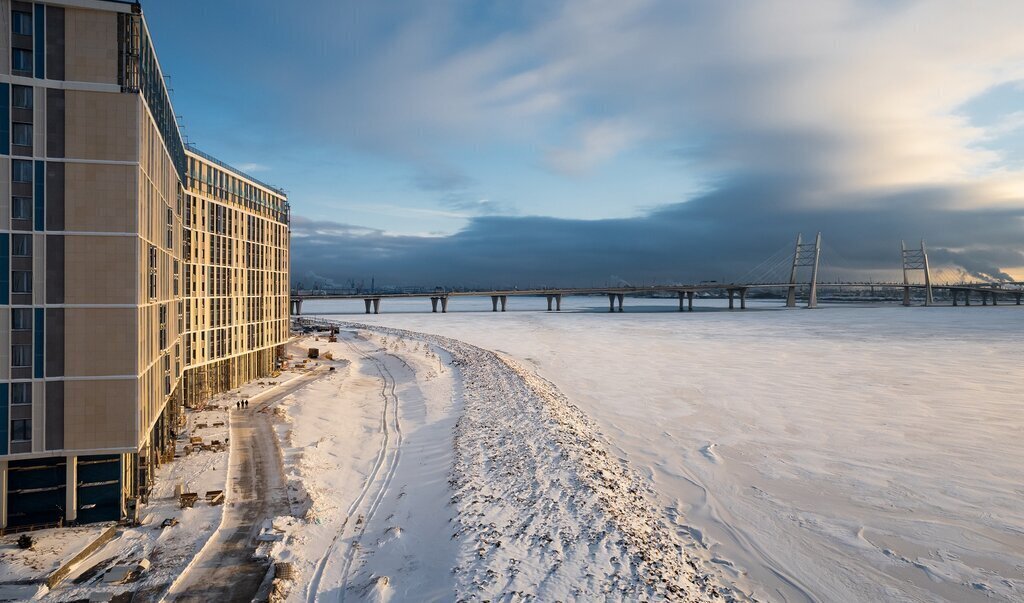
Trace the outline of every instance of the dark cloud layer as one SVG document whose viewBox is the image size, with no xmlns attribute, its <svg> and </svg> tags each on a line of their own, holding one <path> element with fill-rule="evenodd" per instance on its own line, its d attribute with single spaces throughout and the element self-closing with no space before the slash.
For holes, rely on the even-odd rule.
<svg viewBox="0 0 1024 603">
<path fill-rule="evenodd" d="M 465 229 L 448 237 L 393 236 L 379 231 L 295 217 L 293 243 L 293 280 L 308 287 L 316 283 L 336 284 L 375 280 L 377 285 L 471 287 L 556 285 L 579 286 L 627 283 L 721 281 L 762 275 L 750 272 L 761 262 L 792 243 L 798 231 L 809 237 L 819 230 L 824 234 L 823 278 L 891 278 L 899 268 L 899 245 L 902 238 L 910 245 L 926 238 L 935 265 L 955 266 L 975 275 L 1004 275 L 1003 266 L 1024 266 L 1024 209 L 957 209 L 971 196 L 972 190 L 924 189 L 816 207 L 803 203 L 793 180 L 748 179 L 685 203 L 665 206 L 638 218 L 606 220 L 570 220 L 541 217 L 482 217 L 473 219 Z"/>
</svg>

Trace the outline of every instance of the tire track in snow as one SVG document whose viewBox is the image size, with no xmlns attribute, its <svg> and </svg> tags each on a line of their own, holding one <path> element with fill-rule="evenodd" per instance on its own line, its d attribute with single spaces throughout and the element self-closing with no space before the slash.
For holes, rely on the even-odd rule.
<svg viewBox="0 0 1024 603">
<path fill-rule="evenodd" d="M 378 481 L 378 477 L 382 468 L 387 460 L 392 428 L 388 424 L 388 413 L 389 405 L 393 410 L 393 425 L 397 442 L 384 476 L 382 484 L 361 523 L 358 531 L 343 559 L 344 564 L 338 600 L 344 600 L 347 578 L 358 542 L 365 531 L 367 523 L 385 495 L 393 477 L 399 460 L 402 434 L 399 421 L 398 400 L 395 390 L 395 381 L 391 373 L 381 362 L 371 355 L 359 349 L 343 337 L 342 341 L 354 352 L 364 359 L 370 361 L 377 369 L 382 379 L 381 396 L 383 402 L 380 427 L 382 436 L 381 445 L 373 466 L 364 483 L 359 494 L 347 510 L 345 518 L 342 522 L 330 545 L 318 561 L 316 570 L 307 586 L 306 597 L 308 603 L 314 603 L 318 598 L 321 580 L 334 555 L 352 516 L 360 507 Z"/>
</svg>

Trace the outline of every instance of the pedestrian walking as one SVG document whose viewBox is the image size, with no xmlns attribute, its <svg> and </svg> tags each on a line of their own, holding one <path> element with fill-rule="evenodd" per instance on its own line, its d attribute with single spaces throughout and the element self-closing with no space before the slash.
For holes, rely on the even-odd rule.
<svg viewBox="0 0 1024 603">
<path fill-rule="evenodd" d="M 236 401 L 236 409 L 240 409 L 241 405 L 241 401 Z"/>
</svg>

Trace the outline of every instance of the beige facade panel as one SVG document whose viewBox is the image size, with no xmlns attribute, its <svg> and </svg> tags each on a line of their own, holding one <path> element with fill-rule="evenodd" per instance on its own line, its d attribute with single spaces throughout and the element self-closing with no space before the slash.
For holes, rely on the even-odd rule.
<svg viewBox="0 0 1024 603">
<path fill-rule="evenodd" d="M 9 75 L 11 71 L 10 42 L 10 28 L 0 28 L 0 74 Z M 4 22 L 8 23 L 10 18 L 11 10 L 10 0 L 0 0 L 0 14 L 9 16 Z"/>
<path fill-rule="evenodd" d="M 97 160 L 138 162 L 139 154 L 139 115 L 141 100 L 139 95 L 75 90 L 65 90 L 65 155 L 70 159 L 76 158 Z"/>
<path fill-rule="evenodd" d="M 117 13 L 97 10 L 65 8 L 65 78 L 69 81 L 75 81 L 117 84 L 118 78 L 118 40 Z"/>
<path fill-rule="evenodd" d="M 45 448 L 45 383 L 42 381 L 34 381 L 32 384 L 32 452 L 42 452 Z"/>
<path fill-rule="evenodd" d="M 65 304 L 136 304 L 136 282 L 138 278 L 136 258 L 138 238 L 123 236 L 82 236 L 65 236 Z"/>
<path fill-rule="evenodd" d="M 65 415 L 64 449 L 131 448 L 136 447 L 136 380 L 89 380 L 89 381 L 65 381 Z"/>
<path fill-rule="evenodd" d="M 137 374 L 137 354 L 138 336 L 136 327 L 137 311 L 133 308 L 67 308 L 65 312 L 65 375 L 69 377 L 90 376 L 121 376 Z"/>
<path fill-rule="evenodd" d="M 110 165 L 67 162 L 65 166 L 65 229 L 69 231 L 88 232 L 135 232 L 137 213 L 138 167 L 129 165 Z"/>
</svg>

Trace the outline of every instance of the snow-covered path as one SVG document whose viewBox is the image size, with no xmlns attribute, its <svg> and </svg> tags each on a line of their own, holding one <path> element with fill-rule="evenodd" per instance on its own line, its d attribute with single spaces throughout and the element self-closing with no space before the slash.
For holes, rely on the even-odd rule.
<svg viewBox="0 0 1024 603">
<path fill-rule="evenodd" d="M 398 600 L 445 600 L 451 596 L 451 571 L 455 557 L 455 545 L 452 541 L 448 481 L 452 461 L 451 436 L 458 410 L 452 397 L 452 371 L 426 344 L 387 341 L 343 332 L 338 343 L 308 342 L 335 357 L 333 374 L 280 404 L 285 418 L 279 429 L 293 493 L 293 511 L 303 519 L 281 522 L 289 538 L 272 552 L 276 560 L 292 562 L 297 571 L 296 585 L 288 592 L 289 601 Z"/>
</svg>

